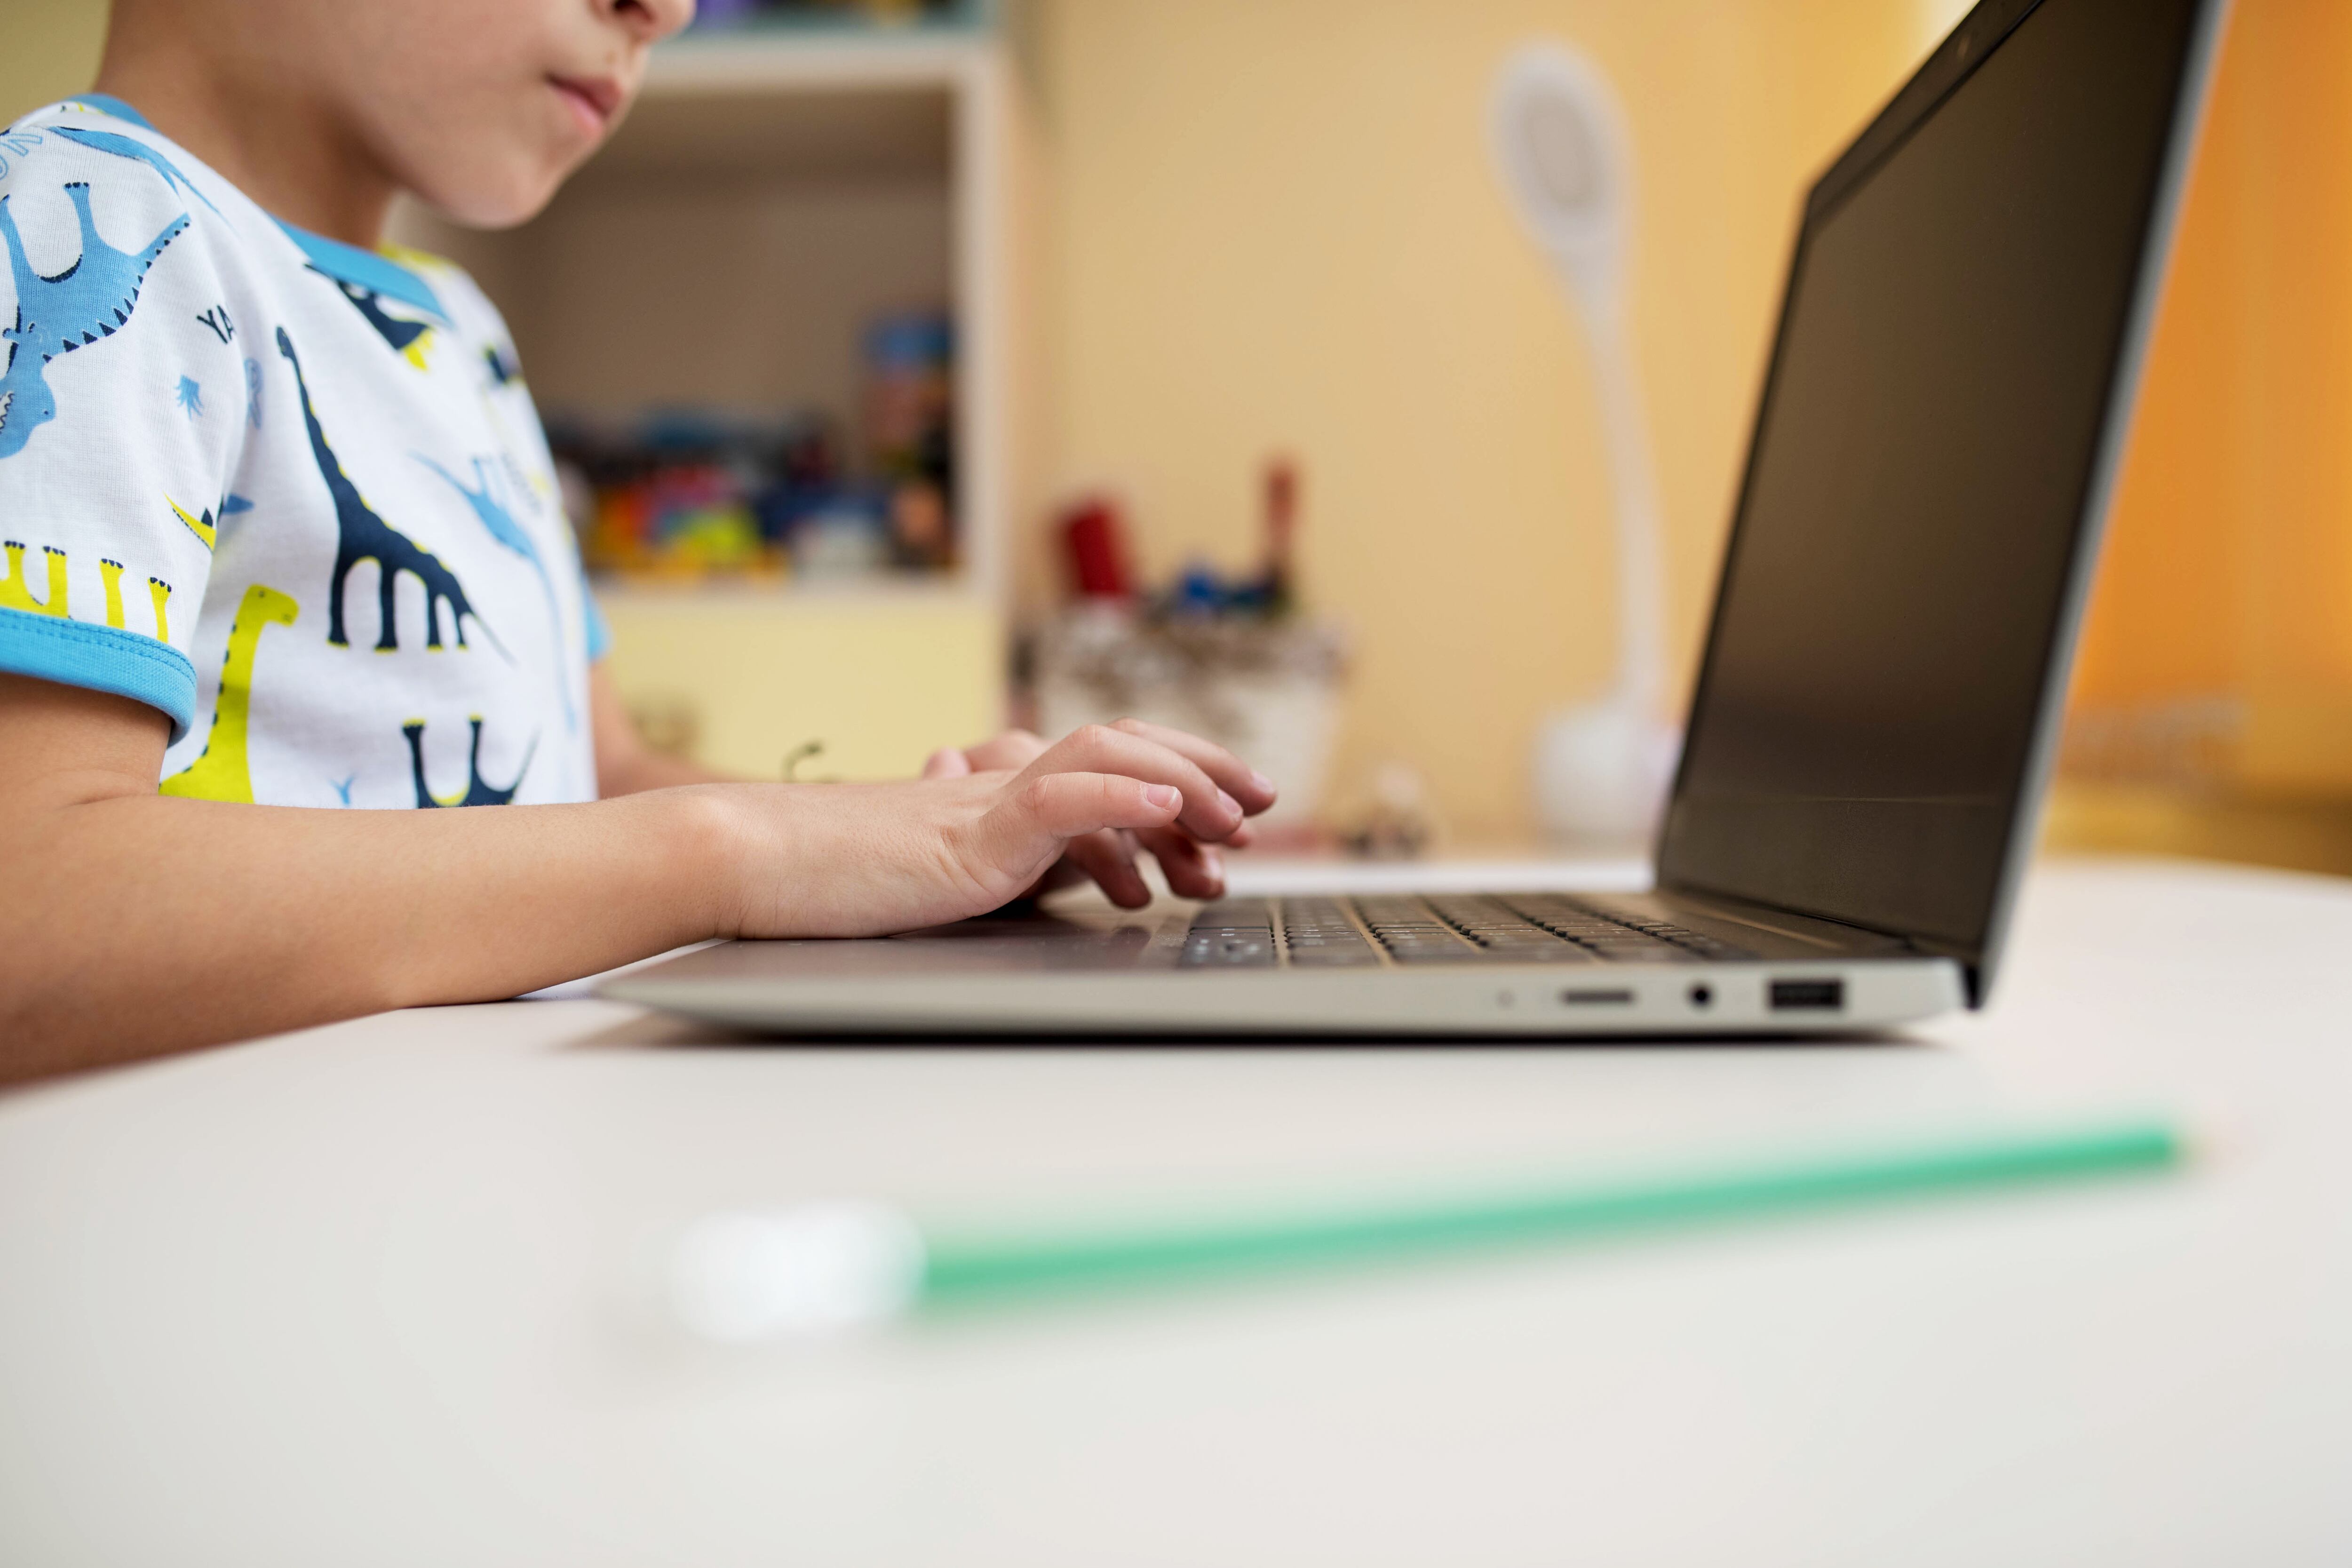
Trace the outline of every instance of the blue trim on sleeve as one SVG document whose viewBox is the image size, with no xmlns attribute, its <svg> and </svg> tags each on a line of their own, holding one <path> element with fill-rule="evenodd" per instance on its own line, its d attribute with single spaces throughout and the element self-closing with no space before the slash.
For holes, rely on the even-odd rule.
<svg viewBox="0 0 2352 1568">
<path fill-rule="evenodd" d="M 592 664 L 604 658 L 610 649 L 613 639 L 610 625 L 583 574 L 582 580 L 583 616 L 588 661 Z"/>
<path fill-rule="evenodd" d="M 175 743 L 187 733 L 195 712 L 196 678 L 192 662 L 176 649 L 150 637 L 108 626 L 0 606 L 0 671 L 124 696 L 158 709 L 173 721 L 172 742 Z"/>
<path fill-rule="evenodd" d="M 143 130 L 153 132 L 155 128 L 142 113 L 125 100 L 109 94 L 90 92 L 72 96 L 63 101 L 75 103 L 132 124 Z"/>
<path fill-rule="evenodd" d="M 326 276 L 425 311 L 446 323 L 450 319 L 429 284 L 420 275 L 382 255 L 306 231 L 277 217 L 277 225 L 301 249 L 310 265 Z"/>
</svg>

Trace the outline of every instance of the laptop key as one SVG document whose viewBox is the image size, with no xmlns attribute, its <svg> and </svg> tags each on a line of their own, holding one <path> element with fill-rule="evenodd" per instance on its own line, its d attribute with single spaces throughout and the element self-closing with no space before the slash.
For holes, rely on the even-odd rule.
<svg viewBox="0 0 2352 1568">
<path fill-rule="evenodd" d="M 1204 934 L 1196 930 L 1188 939 L 1179 959 L 1179 967 L 1269 967 L 1276 963 L 1276 953 L 1269 931 L 1245 934 Z"/>
<path fill-rule="evenodd" d="M 1301 948 L 1295 946 L 1289 950 L 1290 967 L 1297 968 L 1377 967 L 1380 962 L 1378 954 L 1369 944 L 1359 942 L 1351 945 L 1336 945 Z"/>
<path fill-rule="evenodd" d="M 1465 943 L 1456 943 L 1449 947 L 1416 944 L 1391 949 L 1391 956 L 1400 964 L 1475 963 L 1483 961 L 1492 962 L 1496 956 L 1486 950 Z"/>
</svg>

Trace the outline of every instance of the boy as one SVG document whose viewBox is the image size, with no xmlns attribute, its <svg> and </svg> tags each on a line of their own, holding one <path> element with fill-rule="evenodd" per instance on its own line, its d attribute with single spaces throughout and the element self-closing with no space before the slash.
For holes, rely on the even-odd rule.
<svg viewBox="0 0 2352 1568">
<path fill-rule="evenodd" d="M 1189 897 L 1221 890 L 1216 843 L 1243 843 L 1272 785 L 1206 742 L 1129 721 L 1047 747 L 1020 733 L 935 756 L 919 783 L 815 786 L 724 783 L 639 748 L 595 659 L 602 637 L 560 512 L 543 439 L 499 316 L 455 268 L 375 248 L 394 195 L 405 189 L 464 223 L 500 226 L 530 217 L 611 129 L 641 79 L 648 47 L 691 18 L 688 0 L 116 0 L 98 91 L 30 114 L 0 134 L 0 237 L 8 255 L 0 414 L 0 863 L 8 868 L 0 916 L 0 1078 L 94 1065 L 405 1005 L 499 998 L 709 936 L 872 935 L 982 913 L 1045 880 L 1086 874 L 1130 908 L 1149 897 L 1133 864 L 1139 843 Z M 437 789 L 461 753 L 469 759 L 463 792 Z"/>
</svg>

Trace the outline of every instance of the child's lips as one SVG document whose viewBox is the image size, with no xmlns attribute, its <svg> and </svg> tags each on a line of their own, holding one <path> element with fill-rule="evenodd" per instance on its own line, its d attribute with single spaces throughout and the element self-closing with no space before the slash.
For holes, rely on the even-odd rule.
<svg viewBox="0 0 2352 1568">
<path fill-rule="evenodd" d="M 604 79 L 577 79 L 551 76 L 548 79 L 592 138 L 601 138 L 610 125 L 622 102 L 623 93 L 618 83 Z"/>
</svg>

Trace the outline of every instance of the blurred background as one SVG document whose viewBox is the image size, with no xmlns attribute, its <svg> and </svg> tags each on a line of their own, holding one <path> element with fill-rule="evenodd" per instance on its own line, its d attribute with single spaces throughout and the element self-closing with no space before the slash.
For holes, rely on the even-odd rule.
<svg viewBox="0 0 2352 1568">
<path fill-rule="evenodd" d="M 855 778 L 911 772 L 930 748 L 1018 720 L 1053 728 L 1136 708 L 1224 734 L 1293 787 L 1283 837 L 1391 852 L 1533 845 L 1546 824 L 1533 758 L 1547 719 L 1610 686 L 1621 625 L 1612 472 L 1591 334 L 1508 199 L 1489 120 L 1499 71 L 1528 43 L 1552 39 L 1591 65 L 1624 121 L 1629 378 L 1655 474 L 1667 704 L 1678 707 L 1700 642 L 1801 188 L 1967 7 L 1939 0 L 1020 0 L 852 5 L 730 0 L 660 53 L 646 99 L 606 151 L 530 226 L 479 236 L 404 212 L 397 237 L 466 263 L 504 309 L 565 467 L 569 501 L 616 633 L 613 673 L 655 742 L 751 775 Z M 2239 0 L 2079 670 L 2050 837 L 2060 847 L 2152 849 L 2352 872 L 2352 8 L 2334 0 Z M 0 0 L 0 117 L 89 86 L 103 31 L 101 0 Z"/>
</svg>

